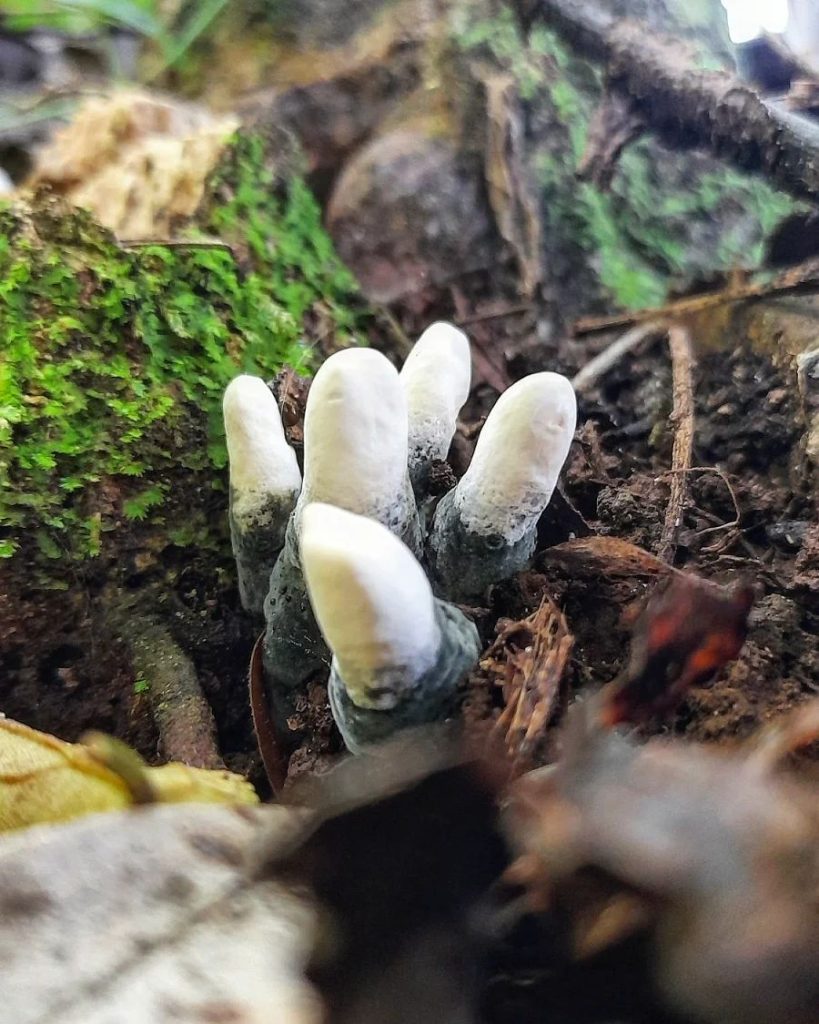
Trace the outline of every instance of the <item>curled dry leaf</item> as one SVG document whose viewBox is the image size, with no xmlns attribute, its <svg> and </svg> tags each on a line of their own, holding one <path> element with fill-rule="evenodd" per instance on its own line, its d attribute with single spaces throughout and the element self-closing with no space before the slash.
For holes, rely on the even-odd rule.
<svg viewBox="0 0 819 1024">
<path fill-rule="evenodd" d="M 175 763 L 159 767 L 146 767 L 136 753 L 113 741 L 103 747 L 98 736 L 91 745 L 71 744 L 8 719 L 0 719 L 0 832 L 39 824 L 62 822 L 88 814 L 124 809 L 137 803 L 152 802 L 173 803 L 186 802 L 247 804 L 259 802 L 252 786 L 242 777 L 226 771 L 198 769 Z"/>
<path fill-rule="evenodd" d="M 482 660 L 481 667 L 502 689 L 504 708 L 494 728 L 502 737 L 510 754 L 516 758 L 528 759 L 553 717 L 561 683 L 566 671 L 574 642 L 563 613 L 548 596 L 544 596 L 542 603 L 535 613 L 524 619 L 506 625 Z"/>
</svg>

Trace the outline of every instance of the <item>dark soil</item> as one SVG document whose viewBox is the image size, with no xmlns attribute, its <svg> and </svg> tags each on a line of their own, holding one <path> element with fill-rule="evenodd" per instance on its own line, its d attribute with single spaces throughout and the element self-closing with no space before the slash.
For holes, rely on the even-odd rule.
<svg viewBox="0 0 819 1024">
<path fill-rule="evenodd" d="M 759 590 L 749 638 L 741 657 L 708 688 L 691 693 L 676 716 L 661 727 L 701 741 L 736 738 L 819 690 L 819 520 L 801 447 L 803 426 L 795 375 L 740 344 L 700 356 L 695 371 L 696 421 L 694 465 L 721 471 L 693 472 L 675 565 L 725 583 L 749 579 Z M 167 623 L 178 643 L 193 659 L 217 723 L 221 749 L 228 765 L 260 777 L 246 697 L 246 667 L 260 625 L 249 621 L 239 607 L 227 544 L 220 553 L 162 546 L 161 538 L 125 528 L 118 543 L 123 557 L 66 578 L 67 590 L 51 593 L 29 587 L 24 565 L 15 561 L 5 573 L 0 632 L 0 706 L 8 716 L 73 741 L 88 727 L 111 731 L 154 760 L 157 742 L 146 699 L 138 690 L 126 645 L 109 622 L 111 594 L 119 587 L 145 595 L 145 604 Z M 659 340 L 639 356 L 624 358 L 590 393 L 580 396 L 579 430 L 564 476 L 564 490 L 577 518 L 543 522 L 542 548 L 567 540 L 574 528 L 623 539 L 655 552 L 668 499 L 670 452 L 670 366 L 665 343 Z M 488 646 L 498 621 L 519 618 L 533 612 L 546 592 L 563 608 L 576 641 L 565 697 L 597 687 L 614 677 L 623 665 L 635 612 L 655 584 L 650 578 L 576 574 L 537 561 L 534 572 L 497 587 L 476 617 Z M 570 339 L 558 344 L 533 344 L 531 313 L 477 322 L 469 328 L 479 354 L 474 392 L 449 458 L 456 475 L 464 471 L 483 418 L 501 381 L 546 368 L 574 373 L 591 347 Z M 304 707 L 305 725 L 314 734 L 306 745 L 318 755 L 337 748 L 320 701 Z M 409 335 L 433 316 L 457 314 L 451 308 L 428 310 L 406 324 Z M 216 493 L 207 514 L 216 521 L 226 513 Z M 306 750 L 296 759 L 302 770 L 312 762 Z M 175 482 L 180 501 L 185 502 L 185 480 Z M 299 441 L 299 423 L 292 414 L 294 440 Z"/>
<path fill-rule="evenodd" d="M 676 567 L 725 583 L 751 580 L 758 592 L 747 642 L 739 658 L 706 687 L 690 692 L 674 716 L 653 728 L 699 741 L 735 741 L 819 690 L 819 519 L 801 444 L 803 428 L 795 375 L 737 341 L 700 355 L 695 369 L 696 424 L 694 466 L 708 470 L 689 474 L 689 496 L 676 554 Z M 15 562 L 6 572 L 0 602 L 0 709 L 10 717 L 72 741 L 91 727 L 116 734 L 155 762 L 158 738 L 146 696 L 140 690 L 126 644 L 110 614 L 112 595 L 127 589 L 167 624 L 178 644 L 192 657 L 217 724 L 220 748 L 228 768 L 247 773 L 264 796 L 269 794 L 255 742 L 247 699 L 247 666 L 261 624 L 249 621 L 240 609 L 226 536 L 222 550 L 197 552 L 163 545 L 160 536 L 125 530 L 120 541 L 124 555 L 66 578 L 65 592 L 44 592 L 31 586 L 24 566 Z M 475 617 L 488 647 L 502 623 L 531 614 L 546 593 L 564 610 L 575 644 L 553 725 L 571 698 L 597 689 L 623 669 L 634 619 L 657 581 L 605 569 L 581 572 L 550 564 L 543 552 L 581 532 L 623 539 L 655 553 L 669 494 L 671 373 L 666 343 L 657 341 L 637 356 L 625 357 L 590 393 L 580 396 L 579 429 L 563 479 L 566 501 L 544 517 L 541 548 L 532 571 L 496 587 Z M 542 970 L 543 936 L 516 938 L 511 962 L 499 961 L 485 1000 L 487 1017 L 492 1022 L 629 1020 L 670 1021 L 652 1004 L 645 951 L 629 947 L 557 979 Z M 446 467 L 439 472 L 443 488 L 466 467 L 478 430 L 500 387 L 528 372 L 553 368 L 571 374 L 606 342 L 539 342 L 533 314 L 527 312 L 475 322 L 469 329 L 477 351 L 475 388 Z M 330 763 L 340 746 L 326 709 L 326 692 L 319 681 L 311 689 L 298 723 L 308 736 L 290 763 L 293 777 Z M 496 311 L 459 295 L 456 302 L 404 312 L 403 325 L 411 337 L 433 318 Z M 476 671 L 470 693 L 488 714 L 499 706 L 500 694 Z M 227 519 L 225 503 L 216 495 L 206 513 L 214 521 Z M 176 480 L 178 500 L 202 501 Z M 300 422 L 290 415 L 295 440 Z"/>
</svg>

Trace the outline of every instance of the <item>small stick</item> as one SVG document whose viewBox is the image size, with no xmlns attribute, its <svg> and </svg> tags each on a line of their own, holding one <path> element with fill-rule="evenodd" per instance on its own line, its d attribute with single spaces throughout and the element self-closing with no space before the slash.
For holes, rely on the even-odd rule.
<svg viewBox="0 0 819 1024">
<path fill-rule="evenodd" d="M 178 761 L 191 766 L 223 770 L 224 764 L 218 749 L 215 720 L 211 709 L 202 691 L 192 660 L 179 646 L 162 623 L 147 615 L 134 611 L 129 615 L 126 638 L 130 649 L 134 667 L 149 684 L 148 696 L 159 734 L 160 754 L 165 761 Z"/>
<path fill-rule="evenodd" d="M 396 343 L 396 349 L 404 360 L 413 349 L 413 343 L 402 327 L 396 316 L 385 306 L 377 304 L 374 308 L 377 318 L 381 319 L 393 335 Z"/>
<path fill-rule="evenodd" d="M 154 247 L 171 248 L 204 249 L 204 250 L 219 249 L 229 252 L 234 259 L 236 259 L 236 253 L 230 244 L 219 240 L 179 240 L 157 239 L 155 240 L 118 240 L 118 244 L 121 249 L 134 249 Z"/>
<path fill-rule="evenodd" d="M 720 291 L 696 295 L 673 301 L 661 307 L 650 308 L 603 317 L 582 317 L 575 322 L 573 332 L 576 337 L 615 328 L 625 328 L 637 324 L 665 319 L 677 319 L 730 303 L 766 299 L 802 290 L 813 291 L 819 289 L 819 267 L 816 260 L 812 259 L 795 267 L 789 268 L 770 281 L 745 284 L 732 284 Z"/>
<path fill-rule="evenodd" d="M 583 367 L 572 379 L 572 384 L 576 392 L 587 391 L 623 357 L 634 350 L 647 338 L 664 332 L 666 328 L 659 321 L 637 325 L 614 341 Z"/>
<path fill-rule="evenodd" d="M 717 467 L 692 467 L 684 470 L 669 470 L 661 474 L 661 477 L 670 476 L 677 472 L 692 474 L 713 474 L 719 477 L 725 485 L 729 493 L 734 507 L 735 517 L 732 521 L 721 523 L 698 531 L 696 536 L 701 537 L 708 534 L 739 527 L 741 520 L 741 513 L 735 492 L 726 474 Z"/>
<path fill-rule="evenodd" d="M 471 314 L 453 321 L 458 327 L 462 327 L 495 319 L 499 319 L 529 312 L 534 309 L 533 303 L 524 303 L 503 308 L 499 310 L 490 311 Z"/>
<path fill-rule="evenodd" d="M 672 453 L 672 469 L 671 490 L 657 557 L 668 563 L 672 563 L 676 552 L 677 535 L 682 519 L 687 493 L 687 480 L 692 461 L 694 428 L 694 410 L 692 372 L 693 355 L 690 335 L 687 329 L 676 324 L 669 329 L 668 340 L 672 364 L 673 382 L 673 407 L 670 419 L 675 427 L 675 432 Z"/>
</svg>

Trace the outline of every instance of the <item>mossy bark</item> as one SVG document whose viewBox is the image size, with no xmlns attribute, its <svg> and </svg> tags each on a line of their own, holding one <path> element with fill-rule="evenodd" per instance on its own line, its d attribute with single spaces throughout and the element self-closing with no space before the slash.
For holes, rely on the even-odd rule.
<svg viewBox="0 0 819 1024">
<path fill-rule="evenodd" d="M 22 558 L 31 569 L 32 582 L 65 575 L 65 560 L 79 563 L 116 554 L 118 530 L 130 536 L 156 526 L 167 544 L 225 547 L 228 522 L 214 524 L 201 515 L 216 493 L 227 506 L 226 456 L 221 410 L 223 387 L 240 371 L 271 378 L 286 364 L 308 371 L 313 358 L 308 334 L 315 323 L 341 342 L 367 320 L 353 279 L 339 261 L 320 223 L 320 210 L 297 172 L 296 156 L 285 151 L 281 139 L 243 133 L 230 145 L 214 175 L 198 219 L 174 244 L 125 249 L 86 212 L 73 209 L 47 193 L 0 208 L 0 308 L 5 356 L 0 374 L 0 556 Z"/>
<path fill-rule="evenodd" d="M 726 271 L 759 267 L 772 229 L 795 208 L 794 200 L 768 185 L 762 178 L 733 169 L 703 150 L 689 148 L 685 139 L 659 141 L 655 134 L 634 132 L 613 160 L 606 183 L 580 173 L 596 137 L 621 129 L 607 123 L 609 99 L 605 65 L 575 48 L 576 40 L 536 19 L 537 3 L 493 0 L 451 0 L 435 5 L 419 0 L 373 5 L 367 16 L 352 18 L 342 34 L 326 33 L 337 5 L 320 0 L 302 0 L 297 33 L 291 20 L 269 22 L 267 28 L 281 58 L 267 73 L 274 91 L 257 105 L 257 113 L 285 121 L 304 141 L 309 164 L 328 197 L 331 227 L 368 293 L 383 301 L 413 300 L 461 283 L 482 268 L 500 281 L 502 270 L 514 265 L 521 294 L 541 294 L 547 301 L 546 322 L 559 331 L 578 314 L 662 303 L 671 290 L 685 289 Z M 731 67 L 733 57 L 720 1 L 596 0 L 605 17 L 638 19 L 651 32 L 663 32 L 681 41 L 700 70 Z M 446 147 L 448 158 L 435 165 L 434 193 L 459 196 L 444 209 L 416 216 L 417 190 L 407 186 L 418 165 L 404 158 L 405 151 L 424 153 Z M 439 229 L 433 245 L 424 233 L 431 219 Z"/>
<path fill-rule="evenodd" d="M 327 345 L 344 344 L 370 325 L 366 306 L 321 225 L 320 209 L 302 178 L 297 148 L 279 135 L 244 131 L 236 137 L 214 173 L 196 222 L 182 228 L 173 244 L 134 248 L 121 245 L 88 214 L 47 193 L 0 208 L 0 569 L 0 708 L 69 740 L 110 720 L 124 736 L 133 727 L 140 751 L 150 760 L 158 754 L 139 664 L 160 656 L 172 637 L 185 659 L 188 696 L 171 688 L 161 726 L 192 720 L 189 696 L 203 680 L 201 661 L 217 649 L 218 668 L 205 671 L 203 690 L 218 712 L 220 754 L 248 749 L 249 716 L 243 690 L 245 617 L 240 613 L 228 523 L 228 484 L 221 404 L 226 382 L 242 371 L 271 379 L 285 364 L 309 372 L 316 335 Z M 129 616 L 120 614 L 124 593 L 135 619 L 148 617 L 157 629 L 134 656 Z M 192 710 L 209 738 L 205 703 Z"/>
</svg>

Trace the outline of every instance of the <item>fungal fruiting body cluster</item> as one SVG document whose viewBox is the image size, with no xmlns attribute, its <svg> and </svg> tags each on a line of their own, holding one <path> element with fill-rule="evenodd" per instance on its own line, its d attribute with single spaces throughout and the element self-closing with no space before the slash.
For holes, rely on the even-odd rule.
<svg viewBox="0 0 819 1024">
<path fill-rule="evenodd" d="M 453 712 L 457 686 L 478 659 L 481 644 L 474 624 L 451 602 L 481 599 L 489 586 L 525 568 L 534 553 L 537 521 L 549 502 L 575 432 L 576 402 L 570 382 L 559 374 L 544 372 L 525 377 L 502 395 L 486 420 L 468 472 L 431 512 L 427 489 L 431 464 L 446 457 L 470 384 L 470 354 L 467 336 L 449 323 L 435 323 L 420 337 L 400 374 L 384 356 L 371 349 L 351 348 L 332 355 L 320 368 L 310 388 L 305 414 L 303 480 L 293 451 L 286 442 L 275 398 L 261 379 L 241 375 L 227 387 L 224 406 L 230 465 L 230 523 L 243 606 L 266 619 L 263 653 L 266 692 L 275 720 L 284 725 L 309 679 L 330 662 L 329 702 L 347 748 L 355 751 L 402 728 L 448 717 Z"/>
</svg>

